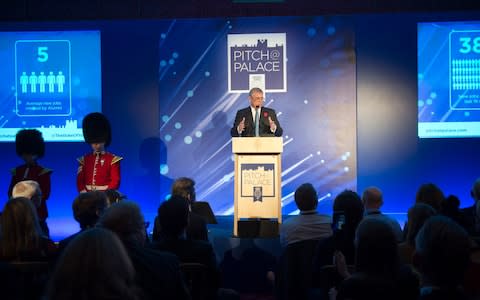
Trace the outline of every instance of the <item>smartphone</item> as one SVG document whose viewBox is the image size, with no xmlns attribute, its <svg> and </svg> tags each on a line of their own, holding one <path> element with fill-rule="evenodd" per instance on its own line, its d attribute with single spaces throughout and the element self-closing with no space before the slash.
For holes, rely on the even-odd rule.
<svg viewBox="0 0 480 300">
<path fill-rule="evenodd" d="M 333 226 L 332 228 L 334 232 L 336 232 L 343 229 L 343 227 L 345 223 L 345 215 L 342 211 L 341 213 L 335 213 L 333 221 Z"/>
</svg>

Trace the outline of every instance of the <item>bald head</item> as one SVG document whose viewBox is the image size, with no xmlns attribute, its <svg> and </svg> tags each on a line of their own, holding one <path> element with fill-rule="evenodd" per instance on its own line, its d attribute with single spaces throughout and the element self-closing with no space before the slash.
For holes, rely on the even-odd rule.
<svg viewBox="0 0 480 300">
<path fill-rule="evenodd" d="M 383 197 L 382 193 L 380 189 L 376 187 L 368 187 L 363 193 L 362 197 L 362 201 L 366 209 L 380 209 L 380 208 L 383 204 Z"/>
<path fill-rule="evenodd" d="M 16 184 L 13 188 L 12 193 L 12 198 L 20 197 L 24 197 L 29 199 L 37 193 L 40 189 L 39 185 L 36 181 L 30 180 L 24 180 L 26 181 L 21 181 Z"/>
<path fill-rule="evenodd" d="M 24 180 L 26 181 L 21 181 L 19 182 L 13 187 L 12 192 L 12 198 L 23 197 L 32 200 L 35 206 L 39 207 L 41 203 L 41 197 L 42 195 L 41 190 L 39 185 L 36 181 L 30 180 Z"/>
</svg>

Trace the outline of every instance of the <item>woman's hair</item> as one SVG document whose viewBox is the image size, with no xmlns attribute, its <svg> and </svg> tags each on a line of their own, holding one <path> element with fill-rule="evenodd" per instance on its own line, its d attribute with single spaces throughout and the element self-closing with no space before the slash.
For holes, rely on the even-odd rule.
<svg viewBox="0 0 480 300">
<path fill-rule="evenodd" d="M 442 208 L 442 204 L 444 200 L 444 195 L 442 191 L 439 187 L 432 183 L 427 183 L 421 185 L 418 189 L 416 195 L 416 203 L 424 203 L 429 205 L 434 208 L 438 212 L 440 212 Z"/>
<path fill-rule="evenodd" d="M 41 244 L 42 232 L 40 227 L 35 209 L 31 200 L 23 197 L 18 197 L 10 200 L 5 204 L 1 217 L 1 231 L 2 233 L 0 245 L 0 255 L 5 259 L 22 259 L 24 258 L 45 256 L 46 253 L 41 254 Z"/>
<path fill-rule="evenodd" d="M 349 190 L 345 190 L 338 194 L 335 199 L 333 206 L 333 221 L 332 225 L 336 225 L 335 224 L 339 216 L 343 215 L 345 220 L 345 224 L 343 226 L 344 231 L 350 236 L 354 237 L 353 236 L 358 225 L 363 218 L 364 208 L 363 204 L 360 197 L 356 192 Z"/>
<path fill-rule="evenodd" d="M 427 219 L 437 214 L 434 208 L 427 204 L 423 203 L 417 203 L 408 210 L 407 231 L 406 242 L 412 246 L 415 246 L 415 238 L 418 232 L 421 228 Z"/>
<path fill-rule="evenodd" d="M 104 228 L 93 228 L 86 230 L 73 239 L 68 245 L 59 259 L 55 269 L 50 279 L 47 290 L 47 298 L 50 300 L 122 299 L 128 300 L 133 299 L 140 299 L 137 288 L 134 281 L 135 272 L 126 250 L 116 234 Z"/>
</svg>

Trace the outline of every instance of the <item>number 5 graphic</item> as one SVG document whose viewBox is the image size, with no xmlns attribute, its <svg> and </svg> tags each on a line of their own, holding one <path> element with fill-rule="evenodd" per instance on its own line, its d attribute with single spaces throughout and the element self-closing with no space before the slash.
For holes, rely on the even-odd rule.
<svg viewBox="0 0 480 300">
<path fill-rule="evenodd" d="M 48 47 L 38 47 L 38 56 L 37 60 L 40 62 L 46 62 L 48 59 L 48 52 L 47 54 Z"/>
</svg>

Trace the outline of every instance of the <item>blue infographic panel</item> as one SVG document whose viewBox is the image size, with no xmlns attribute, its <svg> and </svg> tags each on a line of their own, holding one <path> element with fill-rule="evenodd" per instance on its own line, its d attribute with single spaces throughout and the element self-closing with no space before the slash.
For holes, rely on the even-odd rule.
<svg viewBox="0 0 480 300">
<path fill-rule="evenodd" d="M 281 182 L 283 214 L 297 214 L 298 210 L 294 200 L 294 191 L 302 183 L 311 182 L 317 190 L 319 197 L 319 211 L 331 214 L 333 197 L 345 189 L 356 189 L 356 98 L 354 26 L 351 19 L 344 17 L 264 17 L 252 18 L 188 20 L 189 19 L 165 21 L 160 24 L 158 80 L 159 84 L 160 136 L 162 142 L 161 183 L 168 183 L 181 176 L 192 177 L 196 182 L 197 200 L 208 201 L 215 214 L 230 215 L 234 210 L 234 167 L 230 132 L 237 110 L 249 107 L 248 92 L 251 87 L 261 87 L 265 92 L 264 106 L 274 109 L 283 130 L 283 144 Z M 258 201 L 271 196 L 271 192 L 261 185 L 253 183 L 241 192 L 250 194 Z M 162 191 L 162 198 L 168 195 L 169 189 Z M 248 181 L 248 172 L 244 170 L 244 179 Z"/>
<path fill-rule="evenodd" d="M 5 67 L 0 77 L 0 141 L 13 141 L 18 130 L 22 128 L 36 128 L 41 130 L 46 141 L 83 141 L 81 122 L 84 116 L 91 111 L 101 111 L 101 84 L 100 31 L 52 31 L 50 32 L 0 32 L 0 63 Z"/>
<path fill-rule="evenodd" d="M 71 74 L 70 69 L 71 62 L 70 40 L 18 40 L 15 46 L 15 72 L 17 80 L 16 83 L 16 111 L 18 116 L 69 116 L 71 113 L 71 99 L 70 78 Z"/>
<path fill-rule="evenodd" d="M 447 22 L 445 23 L 419 23 L 418 28 L 418 134 L 420 138 L 463 137 L 475 137 L 480 136 L 480 22 Z"/>
</svg>

